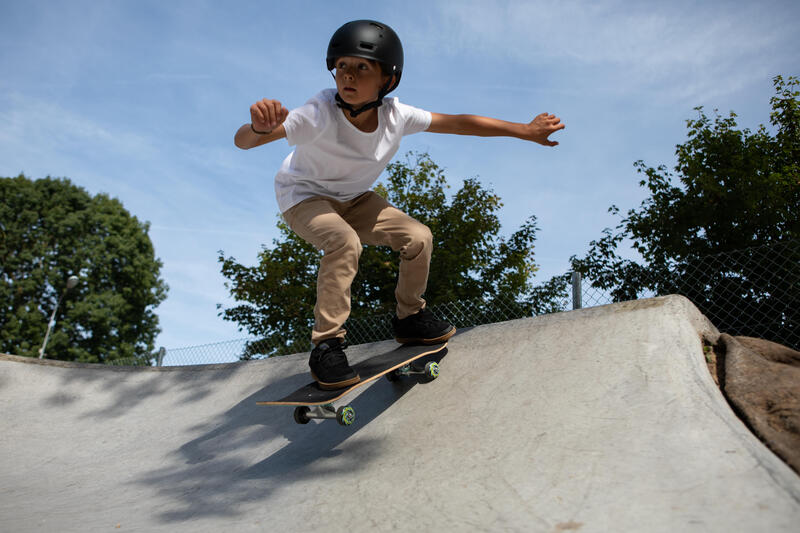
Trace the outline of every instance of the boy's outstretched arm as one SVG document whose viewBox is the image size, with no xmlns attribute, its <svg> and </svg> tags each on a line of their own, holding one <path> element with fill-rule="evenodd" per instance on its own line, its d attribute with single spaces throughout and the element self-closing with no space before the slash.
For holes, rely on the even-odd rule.
<svg viewBox="0 0 800 533">
<path fill-rule="evenodd" d="M 234 142 L 236 146 L 242 149 L 249 149 L 286 137 L 286 133 L 283 124 L 287 117 L 289 112 L 278 100 L 263 99 L 250 106 L 251 123 L 242 125 L 235 135 Z"/>
<path fill-rule="evenodd" d="M 553 133 L 566 127 L 555 115 L 544 113 L 537 116 L 529 123 L 514 123 L 492 118 L 474 115 L 451 115 L 432 113 L 432 121 L 426 132 L 482 136 L 503 136 L 514 137 L 538 143 L 547 146 L 555 146 L 560 143 L 547 139 Z"/>
</svg>

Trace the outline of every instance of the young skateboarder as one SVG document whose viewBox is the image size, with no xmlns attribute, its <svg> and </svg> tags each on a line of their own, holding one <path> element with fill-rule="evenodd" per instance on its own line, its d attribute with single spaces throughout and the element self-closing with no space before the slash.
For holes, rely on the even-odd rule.
<svg viewBox="0 0 800 533">
<path fill-rule="evenodd" d="M 399 85 L 403 69 L 403 49 L 399 38 L 389 26 L 368 19 L 346 23 L 334 33 L 327 50 L 327 67 L 335 79 L 336 88 L 323 90 L 291 113 L 277 100 L 263 99 L 250 106 L 250 122 L 242 126 L 235 135 L 235 145 L 246 150 L 284 138 L 296 148 L 284 161 L 275 178 L 277 200 L 285 221 L 295 233 L 324 253 L 319 268 L 312 342 L 315 346 L 309 360 L 312 375 L 322 388 L 343 388 L 360 380 L 346 359 L 343 326 L 350 313 L 350 286 L 357 272 L 362 245 L 387 245 L 399 253 L 400 263 L 396 297 L 396 316 L 392 321 L 396 339 L 400 342 L 439 343 L 455 334 L 453 325 L 438 319 L 427 309 L 423 295 L 427 284 L 432 248 L 431 230 L 369 190 L 398 150 L 402 136 L 425 131 L 465 135 L 515 137 L 548 146 L 558 145 L 547 137 L 564 126 L 557 117 L 543 112 L 528 123 L 514 123 L 481 116 L 432 113 L 385 97 Z"/>
</svg>

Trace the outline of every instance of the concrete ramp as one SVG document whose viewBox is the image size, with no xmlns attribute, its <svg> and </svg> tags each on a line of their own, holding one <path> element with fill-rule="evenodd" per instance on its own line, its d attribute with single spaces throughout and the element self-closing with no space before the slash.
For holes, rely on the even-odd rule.
<svg viewBox="0 0 800 533">
<path fill-rule="evenodd" d="M 495 531 L 554 532 L 797 531 L 800 523 L 800 479 L 749 432 L 731 410 L 705 368 L 701 337 L 716 338 L 717 332 L 686 298 L 664 297 L 472 328 L 452 338 L 439 380 L 426 384 L 377 382 L 349 399 L 359 415 L 355 426 L 346 429 L 332 422 L 293 423 L 291 408 L 255 406 L 256 401 L 282 396 L 308 381 L 305 355 L 230 365 L 141 369 L 53 363 L 3 356 L 0 360 L 0 532 L 174 531 Z M 390 342 L 349 348 L 351 362 L 394 345 Z"/>
</svg>

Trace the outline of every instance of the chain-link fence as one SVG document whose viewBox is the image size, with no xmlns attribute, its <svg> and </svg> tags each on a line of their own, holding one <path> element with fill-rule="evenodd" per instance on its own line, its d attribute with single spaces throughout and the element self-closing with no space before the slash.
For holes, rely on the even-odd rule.
<svg viewBox="0 0 800 533">
<path fill-rule="evenodd" d="M 759 337 L 800 350 L 800 241 L 794 240 L 702 257 L 690 261 L 665 265 L 659 268 L 646 269 L 634 264 L 622 276 L 617 273 L 616 278 L 624 277 L 624 283 L 612 282 L 614 276 L 600 275 L 593 282 L 585 284 L 583 300 L 604 303 L 636 299 L 669 294 L 680 294 L 691 300 L 706 317 L 721 331 L 733 335 Z"/>
<path fill-rule="evenodd" d="M 251 337 L 178 349 L 171 349 L 162 354 L 162 365 L 185 365 L 233 362 L 246 358 L 255 358 L 288 354 L 303 350 L 311 351 L 310 331 L 302 332 L 303 338 L 286 338 L 279 341 L 272 341 Z M 529 304 L 502 299 L 496 299 L 491 301 L 477 300 L 454 302 L 429 306 L 434 314 L 460 328 L 532 316 Z M 350 319 L 345 325 L 348 343 L 353 345 L 392 339 L 393 335 L 391 320 L 394 314 L 388 313 L 362 318 Z M 565 292 L 558 310 L 568 310 L 569 296 Z"/>
<path fill-rule="evenodd" d="M 524 301 L 497 299 L 454 302 L 430 306 L 435 314 L 461 328 L 635 299 L 671 294 L 681 294 L 690 299 L 720 330 L 733 335 L 743 335 L 764 338 L 800 350 L 800 241 L 789 241 L 740 251 L 709 256 L 682 263 L 675 263 L 658 268 L 645 268 L 631 263 L 626 275 L 616 272 L 601 273 L 587 280 L 575 272 L 557 276 L 536 288 Z M 255 338 L 246 338 L 186 348 L 168 350 L 160 354 L 159 363 L 166 365 L 184 365 L 234 362 L 246 357 L 262 357 L 311 350 L 308 331 L 303 338 L 269 342 Z M 392 339 L 391 314 L 349 320 L 346 326 L 350 345 Z"/>
</svg>

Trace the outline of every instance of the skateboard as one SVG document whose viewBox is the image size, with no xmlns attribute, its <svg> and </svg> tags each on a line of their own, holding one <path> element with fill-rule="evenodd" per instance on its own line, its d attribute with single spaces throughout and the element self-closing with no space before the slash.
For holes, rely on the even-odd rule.
<svg viewBox="0 0 800 533">
<path fill-rule="evenodd" d="M 404 376 L 421 375 L 430 381 L 439 377 L 439 364 L 433 360 L 422 366 L 413 363 L 426 356 L 438 354 L 442 356 L 446 353 L 447 342 L 435 345 L 403 345 L 390 351 L 376 355 L 354 365 L 353 369 L 360 375 L 360 381 L 348 387 L 334 390 L 322 390 L 316 382 L 309 383 L 283 398 L 272 401 L 257 401 L 256 405 L 275 405 L 296 406 L 293 419 L 299 424 L 307 424 L 312 419 L 335 419 L 340 425 L 349 426 L 355 422 L 355 409 L 348 404 L 335 409 L 333 403 L 359 387 L 369 384 L 384 376 L 390 381 L 396 381 Z"/>
</svg>

